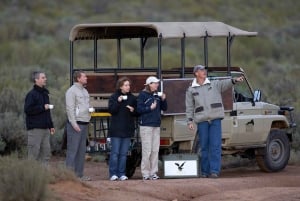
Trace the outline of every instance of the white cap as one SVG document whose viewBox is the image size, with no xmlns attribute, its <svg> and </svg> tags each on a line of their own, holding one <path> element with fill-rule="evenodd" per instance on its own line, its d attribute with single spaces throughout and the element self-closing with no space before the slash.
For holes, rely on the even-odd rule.
<svg viewBox="0 0 300 201">
<path fill-rule="evenodd" d="M 160 80 L 153 76 L 149 76 L 151 77 L 148 77 L 145 84 L 143 85 L 148 85 L 152 83 L 156 83 L 160 81 Z"/>
</svg>

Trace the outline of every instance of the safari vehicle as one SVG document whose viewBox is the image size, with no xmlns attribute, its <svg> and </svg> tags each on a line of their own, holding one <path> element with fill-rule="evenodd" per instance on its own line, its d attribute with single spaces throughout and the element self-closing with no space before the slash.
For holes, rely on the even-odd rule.
<svg viewBox="0 0 300 201">
<path fill-rule="evenodd" d="M 193 79 L 192 66 L 200 63 L 207 67 L 209 79 L 225 79 L 238 76 L 244 76 L 244 82 L 236 85 L 222 94 L 225 111 L 225 117 L 222 123 L 222 155 L 238 155 L 249 158 L 256 158 L 258 165 L 264 171 L 271 172 L 283 170 L 288 162 L 290 155 L 290 145 L 296 125 L 293 118 L 293 107 L 285 106 L 279 106 L 261 101 L 261 91 L 252 89 L 244 70 L 240 67 L 231 66 L 231 47 L 235 37 L 249 37 L 256 36 L 257 32 L 245 31 L 220 22 L 136 22 L 132 23 L 111 23 L 79 24 L 74 26 L 69 34 L 70 48 L 70 84 L 72 84 L 72 73 L 77 70 L 84 70 L 88 76 L 87 90 L 90 92 L 91 104 L 97 111 L 92 114 L 90 139 L 94 151 L 103 151 L 109 153 L 107 146 L 107 131 L 109 127 L 108 98 L 115 90 L 115 84 L 118 78 L 125 76 L 129 77 L 133 83 L 131 90 L 136 96 L 143 89 L 146 78 L 152 75 L 156 76 L 161 80 L 160 90 L 167 94 L 168 110 L 162 113 L 162 118 L 160 148 L 160 154 L 181 153 L 190 153 L 198 151 L 198 141 L 194 131 L 187 129 L 185 113 L 185 91 Z M 226 53 L 224 57 L 226 63 L 223 67 L 217 66 L 210 66 L 208 60 L 209 49 L 208 42 L 221 39 Z M 132 147 L 128 154 L 127 171 L 127 176 L 132 176 L 141 159 L 141 146 L 138 136 L 138 128 L 132 142 Z M 187 55 L 197 51 L 198 62 L 188 66 Z"/>
</svg>

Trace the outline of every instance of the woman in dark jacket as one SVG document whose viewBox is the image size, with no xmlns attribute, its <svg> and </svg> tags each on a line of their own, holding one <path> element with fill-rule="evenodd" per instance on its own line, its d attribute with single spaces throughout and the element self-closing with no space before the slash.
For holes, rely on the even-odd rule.
<svg viewBox="0 0 300 201">
<path fill-rule="evenodd" d="M 131 82 L 128 77 L 121 77 L 117 82 L 116 93 L 112 94 L 109 100 L 109 105 L 108 109 L 111 114 L 111 122 L 109 132 L 109 136 L 111 139 L 111 150 L 109 164 L 109 172 L 110 180 L 114 181 L 119 180 L 123 181 L 129 179 L 126 175 L 126 165 L 127 153 L 129 149 L 131 138 L 133 136 L 135 129 L 136 105 L 136 97 L 130 92 L 130 88 Z"/>
</svg>

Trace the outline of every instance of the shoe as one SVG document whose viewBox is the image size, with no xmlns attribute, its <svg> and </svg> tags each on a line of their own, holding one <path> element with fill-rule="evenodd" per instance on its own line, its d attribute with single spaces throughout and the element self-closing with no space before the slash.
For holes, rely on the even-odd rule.
<svg viewBox="0 0 300 201">
<path fill-rule="evenodd" d="M 114 175 L 110 177 L 110 181 L 115 181 L 119 179 L 118 176 Z"/>
<path fill-rule="evenodd" d="M 209 177 L 210 178 L 214 178 L 214 179 L 219 177 L 218 174 L 214 173 L 211 173 Z"/>
<path fill-rule="evenodd" d="M 91 181 L 91 178 L 87 176 L 83 176 L 78 179 L 81 181 Z"/>
<path fill-rule="evenodd" d="M 148 176 L 143 176 L 143 180 L 150 180 L 150 177 Z"/>
<path fill-rule="evenodd" d="M 155 174 L 151 176 L 151 180 L 156 180 L 161 178 L 156 174 Z"/>
<path fill-rule="evenodd" d="M 203 174 L 199 177 L 204 178 L 208 178 L 208 176 L 209 175 Z"/>
<path fill-rule="evenodd" d="M 128 177 L 124 175 L 120 177 L 119 180 L 122 181 L 128 180 Z"/>
</svg>

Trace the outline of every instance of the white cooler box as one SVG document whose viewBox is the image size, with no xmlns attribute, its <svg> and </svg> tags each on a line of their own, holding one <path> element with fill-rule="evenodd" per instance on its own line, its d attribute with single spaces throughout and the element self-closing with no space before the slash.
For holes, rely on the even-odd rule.
<svg viewBox="0 0 300 201">
<path fill-rule="evenodd" d="M 169 155 L 165 155 L 162 157 L 163 163 L 163 171 L 164 175 L 162 176 L 165 178 L 178 178 L 195 177 L 199 177 L 199 155 L 195 154 L 171 154 Z"/>
</svg>

